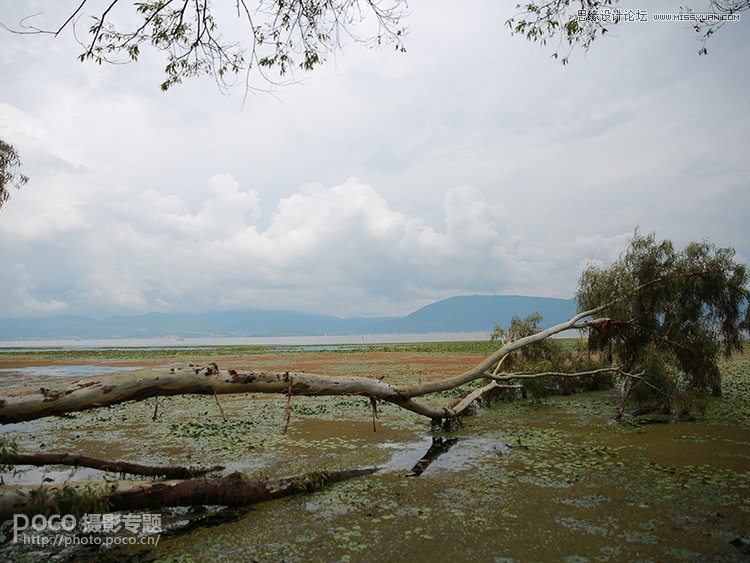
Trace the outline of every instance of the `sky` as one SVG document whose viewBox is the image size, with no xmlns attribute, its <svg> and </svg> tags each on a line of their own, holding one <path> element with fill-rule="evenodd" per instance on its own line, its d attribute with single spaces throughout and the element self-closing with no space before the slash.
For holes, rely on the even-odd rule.
<svg viewBox="0 0 750 563">
<path fill-rule="evenodd" d="M 709 55 L 698 56 L 699 42 L 687 22 L 623 22 L 586 52 L 576 49 L 565 67 L 550 57 L 555 46 L 542 47 L 510 34 L 504 22 L 516 12 L 514 2 L 411 0 L 405 53 L 350 44 L 312 73 L 295 73 L 296 83 L 246 95 L 242 85 L 222 93 L 211 78 L 193 78 L 162 93 L 164 58 L 144 48 L 138 64 L 101 66 L 77 61 L 81 48 L 70 31 L 59 36 L 19 36 L 0 29 L 0 137 L 17 148 L 30 181 L 0 209 L 0 318 L 71 314 L 104 317 L 108 315 L 255 308 L 293 310 L 349 316 L 404 315 L 434 301 L 456 295 L 491 294 L 573 297 L 582 270 L 590 264 L 608 265 L 624 251 L 636 228 L 681 246 L 699 239 L 734 248 L 742 264 L 750 257 L 750 161 L 748 157 L 750 71 L 750 11 L 724 26 L 707 44 Z M 0 0 L 0 22 L 14 27 L 23 16 L 38 13 L 37 24 L 56 28 L 80 2 Z M 659 3 L 660 13 L 678 12 L 681 1 Z M 651 10 L 651 3 L 622 0 L 623 7 Z M 216 10 L 233 10 L 234 1 L 214 0 Z M 699 13 L 707 2 L 689 3 Z"/>
</svg>

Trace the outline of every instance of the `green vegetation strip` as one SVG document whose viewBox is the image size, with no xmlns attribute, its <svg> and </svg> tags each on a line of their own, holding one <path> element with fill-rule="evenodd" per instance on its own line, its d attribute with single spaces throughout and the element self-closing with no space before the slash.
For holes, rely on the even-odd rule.
<svg viewBox="0 0 750 563">
<path fill-rule="evenodd" d="M 165 359 L 180 357 L 248 356 L 266 354 L 318 354 L 322 352 L 349 353 L 419 353 L 452 354 L 460 353 L 489 355 L 499 347 L 498 342 L 487 341 L 431 342 L 379 344 L 303 345 L 244 345 L 155 348 L 126 347 L 89 349 L 41 348 L 37 350 L 29 347 L 16 349 L 6 348 L 1 358 L 29 358 L 49 360 L 136 360 Z M 573 350 L 579 349 L 581 340 L 575 339 L 562 339 L 563 344 Z"/>
</svg>

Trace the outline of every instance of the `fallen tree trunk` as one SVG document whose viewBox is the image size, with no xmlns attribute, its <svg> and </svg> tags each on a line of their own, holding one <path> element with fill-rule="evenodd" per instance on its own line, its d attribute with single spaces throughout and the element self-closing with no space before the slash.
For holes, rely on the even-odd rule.
<svg viewBox="0 0 750 563">
<path fill-rule="evenodd" d="M 423 384 L 399 387 L 380 380 L 362 377 L 338 377 L 306 373 L 233 370 L 220 370 L 214 363 L 204 367 L 165 368 L 135 371 L 105 376 L 95 376 L 79 380 L 66 386 L 30 387 L 9 391 L 0 397 L 0 423 L 12 423 L 95 408 L 152 397 L 186 394 L 273 393 L 292 395 L 358 395 L 389 402 L 434 420 L 456 418 L 480 393 L 467 402 L 461 401 L 450 407 L 440 407 L 418 402 L 414 398 L 441 391 L 453 389 L 475 380 L 497 377 L 491 371 L 506 355 L 527 345 L 542 341 L 562 331 L 572 328 L 581 328 L 607 322 L 606 318 L 579 323 L 580 320 L 602 310 L 604 306 L 574 316 L 569 320 L 537 333 L 506 344 L 479 364 L 459 375 Z"/>
<path fill-rule="evenodd" d="M 136 463 L 121 461 L 109 461 L 82 455 L 66 453 L 37 453 L 33 454 L 19 453 L 8 453 L 0 457 L 0 464 L 9 466 L 28 465 L 35 466 L 60 465 L 91 468 L 109 472 L 146 476 L 158 476 L 173 479 L 186 479 L 200 477 L 212 472 L 222 470 L 224 466 L 215 466 L 208 468 L 173 466 L 150 466 Z"/>
<path fill-rule="evenodd" d="M 323 471 L 269 481 L 249 481 L 240 473 L 236 472 L 224 477 L 215 479 L 206 478 L 162 481 L 142 484 L 127 489 L 105 492 L 98 502 L 102 505 L 106 504 L 108 511 L 120 511 L 168 507 L 212 505 L 233 507 L 243 506 L 305 492 L 313 492 L 331 483 L 374 473 L 379 470 L 379 467 L 327 472 Z M 33 515 L 53 508 L 60 513 L 71 512 L 72 508 L 66 505 L 71 497 L 60 498 L 56 488 L 44 488 L 33 492 L 16 490 L 0 492 L 0 521 L 10 519 L 15 514 Z"/>
</svg>

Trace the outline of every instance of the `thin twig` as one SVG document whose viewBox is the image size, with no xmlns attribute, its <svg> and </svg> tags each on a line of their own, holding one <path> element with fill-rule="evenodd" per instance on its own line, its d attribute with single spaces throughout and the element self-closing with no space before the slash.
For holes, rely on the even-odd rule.
<svg viewBox="0 0 750 563">
<path fill-rule="evenodd" d="M 630 374 L 623 371 L 616 367 L 612 367 L 580 372 L 547 372 L 525 373 L 506 373 L 502 375 L 496 375 L 485 371 L 484 377 L 496 381 L 507 381 L 515 379 L 531 379 L 548 376 L 571 377 L 579 377 L 589 375 L 595 375 L 608 372 L 616 372 L 626 376 L 634 376 L 634 374 Z"/>
<path fill-rule="evenodd" d="M 509 357 L 510 353 L 506 354 L 499 360 L 499 361 L 494 371 L 493 370 L 493 375 L 497 375 L 502 364 L 505 360 L 505 359 Z"/>
<path fill-rule="evenodd" d="M 285 426 L 282 433 L 286 433 L 290 423 L 291 417 L 291 406 L 292 392 L 293 378 L 290 374 L 289 379 L 289 383 L 287 395 L 287 403 L 286 407 L 285 416 L 286 421 Z"/>
<path fill-rule="evenodd" d="M 374 397 L 370 397 L 370 400 L 372 411 L 373 433 L 377 431 L 376 424 L 376 419 L 380 417 L 378 417 L 377 405 L 377 401 Z"/>
<path fill-rule="evenodd" d="M 221 413 L 224 422 L 228 422 L 228 419 L 225 413 L 219 400 L 218 396 L 215 391 L 214 391 L 213 395 Z"/>
<path fill-rule="evenodd" d="M 58 29 L 54 34 L 55 37 L 57 37 L 67 25 L 71 22 L 84 6 L 88 0 L 82 0 L 81 4 L 78 7 L 68 18 Z"/>
</svg>

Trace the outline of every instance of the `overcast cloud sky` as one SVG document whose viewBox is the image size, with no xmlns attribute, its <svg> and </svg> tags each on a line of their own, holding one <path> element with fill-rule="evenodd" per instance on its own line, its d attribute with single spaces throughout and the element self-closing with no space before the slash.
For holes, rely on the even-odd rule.
<svg viewBox="0 0 750 563">
<path fill-rule="evenodd" d="M 17 146 L 31 181 L 0 210 L 0 316 L 88 315 L 262 307 L 348 315 L 403 315 L 438 299 L 461 294 L 515 294 L 571 298 L 582 270 L 591 260 L 607 264 L 622 252 L 636 227 L 681 245 L 703 239 L 735 248 L 742 263 L 750 256 L 750 161 L 747 156 L 750 127 L 750 12 L 738 23 L 728 23 L 708 44 L 709 56 L 697 56 L 700 45 L 687 23 L 622 23 L 587 53 L 576 51 L 565 68 L 549 57 L 552 51 L 510 36 L 503 22 L 513 15 L 515 2 L 412 0 L 406 53 L 350 47 L 296 85 L 244 99 L 241 87 L 222 95 L 210 78 L 193 79 L 162 94 L 162 58 L 146 51 L 135 65 L 105 66 L 78 63 L 80 48 L 72 37 L 14 36 L 0 29 L 0 137 Z M 13 25 L 30 13 L 45 12 L 37 21 L 55 28 L 79 2 L 0 0 L 0 22 Z M 678 12 L 680 1 L 659 3 L 659 12 Z M 650 2 L 622 4 L 652 11 Z M 708 2 L 690 3 L 699 12 Z"/>
</svg>

